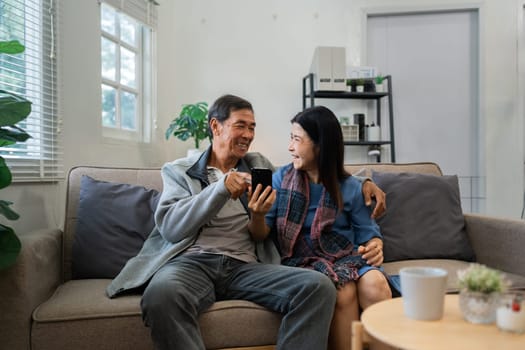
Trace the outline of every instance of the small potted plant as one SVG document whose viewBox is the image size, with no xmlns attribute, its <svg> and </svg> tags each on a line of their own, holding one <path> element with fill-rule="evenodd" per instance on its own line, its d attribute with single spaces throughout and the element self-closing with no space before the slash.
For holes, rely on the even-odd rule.
<svg viewBox="0 0 525 350">
<path fill-rule="evenodd" d="M 208 121 L 207 117 L 208 113 L 208 104 L 205 102 L 200 102 L 193 104 L 187 104 L 183 105 L 181 111 L 177 117 L 172 120 L 165 134 L 166 140 L 172 135 L 183 141 L 193 138 L 195 149 L 199 150 L 200 142 L 206 139 L 211 140 L 208 129 Z"/>
<path fill-rule="evenodd" d="M 460 305 L 460 309 L 465 319 L 472 323 L 494 323 L 496 315 L 496 310 L 498 303 L 500 294 L 508 289 L 508 282 L 500 271 L 493 269 L 481 264 L 473 263 L 467 269 L 457 271 L 458 281 L 460 289 L 459 301 Z"/>
<path fill-rule="evenodd" d="M 375 86 L 375 91 L 378 92 L 383 92 L 384 90 L 383 84 L 385 77 L 381 75 L 377 75 L 374 80 Z"/>
<path fill-rule="evenodd" d="M 364 92 L 365 79 L 359 78 L 361 79 L 356 79 L 356 91 L 359 92 Z"/>
<path fill-rule="evenodd" d="M 346 81 L 347 91 L 351 92 L 354 91 L 355 91 L 356 83 L 356 79 L 347 79 Z"/>
</svg>

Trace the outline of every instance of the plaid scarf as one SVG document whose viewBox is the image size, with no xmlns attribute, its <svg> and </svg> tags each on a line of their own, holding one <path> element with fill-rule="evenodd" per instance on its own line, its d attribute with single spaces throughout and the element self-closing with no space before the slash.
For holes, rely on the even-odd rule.
<svg viewBox="0 0 525 350">
<path fill-rule="evenodd" d="M 310 268 L 326 275 L 339 287 L 349 281 L 359 279 L 358 269 L 367 263 L 358 255 L 352 255 L 354 244 L 344 236 L 331 230 L 337 214 L 337 208 L 324 187 L 315 213 L 310 232 L 311 244 L 308 244 L 306 236 L 300 234 L 307 214 L 310 196 L 308 177 L 305 172 L 296 170 L 291 166 L 288 171 L 284 174 L 278 203 L 276 223 L 277 234 L 282 256 L 282 261 L 284 265 Z"/>
</svg>

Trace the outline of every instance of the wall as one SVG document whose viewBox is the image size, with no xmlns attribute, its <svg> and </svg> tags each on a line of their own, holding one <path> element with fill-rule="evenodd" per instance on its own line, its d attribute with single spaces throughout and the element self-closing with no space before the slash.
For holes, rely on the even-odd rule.
<svg viewBox="0 0 525 350">
<path fill-rule="evenodd" d="M 414 0 L 410 1 L 388 0 L 263 0 L 161 0 L 158 36 L 158 114 L 152 144 L 142 144 L 109 142 L 100 137 L 99 55 L 98 10 L 97 0 L 61 0 L 62 14 L 59 27 L 60 65 L 65 170 L 80 164 L 121 166 L 159 166 L 164 162 L 184 155 L 191 144 L 172 139 L 165 141 L 163 137 L 165 129 L 182 104 L 203 101 L 211 102 L 221 94 L 232 93 L 246 97 L 254 104 L 257 121 L 257 136 L 251 150 L 264 152 L 276 165 L 290 161 L 287 150 L 290 118 L 301 109 L 301 79 L 308 73 L 314 48 L 318 46 L 346 46 L 348 65 L 365 64 L 363 8 L 411 9 L 415 7 L 458 6 L 468 3 L 481 4 L 482 10 L 481 26 L 482 36 L 481 78 L 482 117 L 486 124 L 485 144 L 487 184 L 487 212 L 495 215 L 519 217 L 522 207 L 523 185 L 523 119 L 517 112 L 517 0 L 448 1 Z M 14 185 L 4 192 L 4 198 L 15 202 L 15 208 L 23 217 L 12 225 L 22 231 L 36 228 L 63 226 L 64 184 L 60 182 L 56 185 Z"/>
<path fill-rule="evenodd" d="M 348 65 L 366 65 L 363 13 L 364 9 L 395 11 L 429 10 L 480 6 L 481 56 L 480 68 L 481 96 L 480 113 L 486 132 L 483 136 L 487 181 L 487 213 L 502 216 L 519 217 L 523 203 L 523 118 L 517 113 L 517 18 L 518 0 L 457 1 L 435 0 L 402 1 L 396 0 L 367 0 L 353 1 L 323 0 L 255 1 L 230 0 L 224 1 L 198 0 L 190 2 L 177 0 L 174 7 L 175 31 L 173 39 L 175 44 L 175 71 L 173 95 L 175 104 L 204 99 L 211 102 L 222 93 L 231 92 L 244 96 L 254 103 L 258 123 L 256 140 L 251 149 L 263 152 L 279 165 L 290 160 L 286 151 L 289 129 L 289 120 L 301 107 L 301 79 L 308 71 L 315 46 L 346 46 Z M 450 153 L 445 144 L 438 144 L 434 147 Z M 175 149 L 170 155 L 181 155 Z"/>
</svg>

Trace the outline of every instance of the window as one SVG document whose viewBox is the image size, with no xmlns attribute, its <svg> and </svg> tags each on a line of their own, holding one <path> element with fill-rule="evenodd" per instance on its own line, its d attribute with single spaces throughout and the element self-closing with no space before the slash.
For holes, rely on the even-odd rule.
<svg viewBox="0 0 525 350">
<path fill-rule="evenodd" d="M 150 129 L 153 102 L 152 85 L 152 27 L 143 23 L 140 19 L 150 22 L 151 14 L 151 1 L 141 0 L 113 1 L 108 0 L 109 5 L 102 1 L 100 8 L 101 50 L 101 98 L 102 102 L 101 115 L 101 121 L 104 136 L 120 139 L 146 142 L 150 140 Z"/>
<path fill-rule="evenodd" d="M 63 176 L 63 172 L 59 139 L 58 115 L 57 108 L 56 67 L 54 39 L 56 35 L 55 28 L 56 1 L 50 0 L 0 0 L 0 41 L 17 40 L 25 46 L 25 51 L 21 54 L 14 55 L 0 54 L 0 89 L 23 96 L 32 102 L 32 111 L 30 115 L 17 125 L 32 136 L 25 142 L 0 148 L 0 153 L 6 160 L 13 176 L 13 181 L 50 181 Z"/>
</svg>

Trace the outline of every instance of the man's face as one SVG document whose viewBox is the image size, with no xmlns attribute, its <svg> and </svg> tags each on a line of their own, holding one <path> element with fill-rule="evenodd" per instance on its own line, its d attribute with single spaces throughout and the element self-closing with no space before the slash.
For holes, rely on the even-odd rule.
<svg viewBox="0 0 525 350">
<path fill-rule="evenodd" d="M 216 120 L 212 123 L 213 137 L 213 142 L 222 152 L 227 151 L 229 155 L 239 159 L 245 156 L 248 151 L 250 145 L 254 138 L 256 125 L 253 111 L 246 109 L 230 112 L 230 117 L 221 124 Z"/>
</svg>

